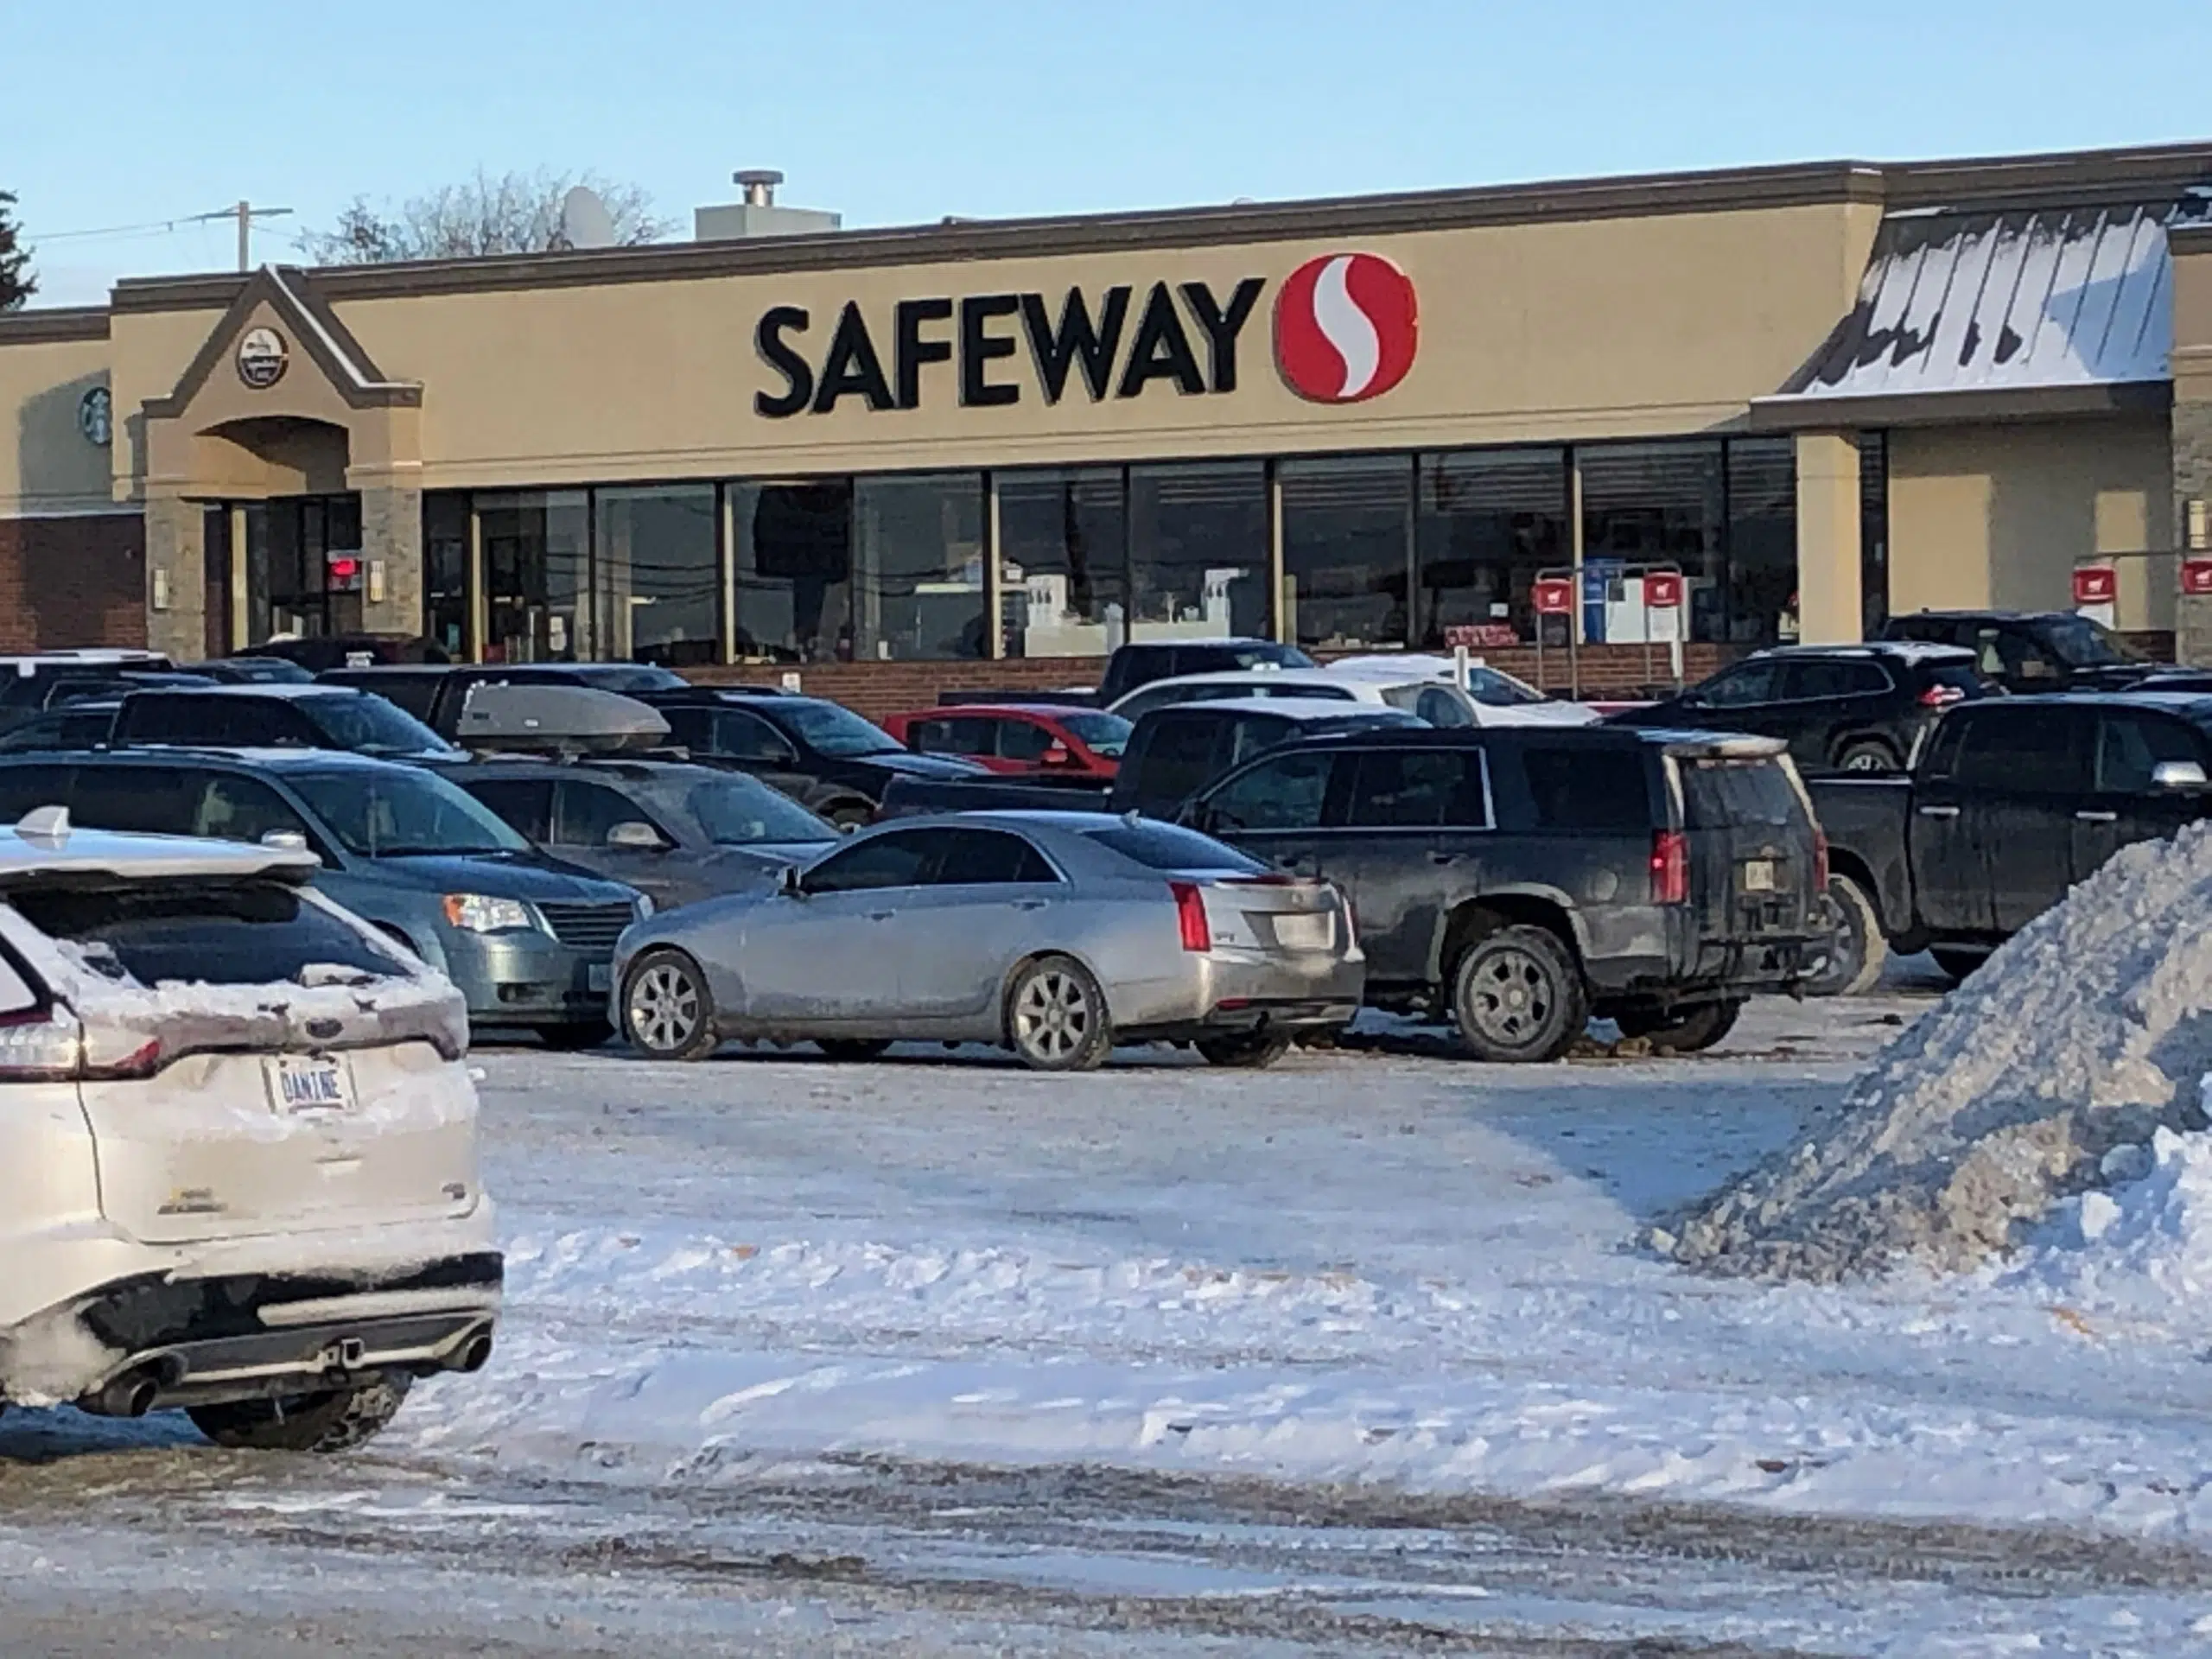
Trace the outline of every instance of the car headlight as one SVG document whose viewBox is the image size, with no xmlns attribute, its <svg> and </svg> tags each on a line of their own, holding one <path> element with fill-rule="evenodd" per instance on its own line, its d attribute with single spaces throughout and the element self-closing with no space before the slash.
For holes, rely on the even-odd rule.
<svg viewBox="0 0 2212 1659">
<path fill-rule="evenodd" d="M 480 933 L 519 930 L 536 931 L 538 923 L 531 909 L 520 900 L 473 893 L 448 893 L 443 898 L 443 913 L 449 925 L 465 931 Z"/>
</svg>

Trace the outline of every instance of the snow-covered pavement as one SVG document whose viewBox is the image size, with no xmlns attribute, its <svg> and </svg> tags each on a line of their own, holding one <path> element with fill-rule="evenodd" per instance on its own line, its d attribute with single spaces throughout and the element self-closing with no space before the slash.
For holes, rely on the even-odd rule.
<svg viewBox="0 0 2212 1659">
<path fill-rule="evenodd" d="M 1972 1282 L 1783 1288 L 1696 1278 L 1637 1247 L 1638 1230 L 1815 1122 L 1858 1064 L 1929 1006 L 1924 995 L 1760 1005 L 1713 1056 L 1504 1070 L 1435 1058 L 1420 1033 L 1389 1030 L 1348 1052 L 1302 1054 L 1256 1077 L 1154 1056 L 1080 1078 L 1040 1079 L 995 1058 L 912 1050 L 872 1066 L 738 1052 L 693 1067 L 517 1050 L 485 1052 L 489 1171 L 510 1236 L 510 1313 L 490 1372 L 425 1385 L 372 1456 L 334 1465 L 214 1463 L 165 1431 L 0 1421 L 0 1572 L 40 1535 L 10 1535 L 11 1448 L 96 1469 L 109 1457 L 213 1469 L 175 1525 L 283 1526 L 542 1561 L 578 1531 L 652 1549 L 825 1552 L 914 1579 L 1017 1586 L 1062 1609 L 997 1640 L 1072 1649 L 1100 1598 L 1301 1598 L 1303 1605 L 1407 1617 L 1467 1640 L 1739 1643 L 1738 1652 L 2212 1652 L 2212 1298 L 2201 1274 L 2161 1300 L 2115 1255 L 2171 1236 L 2154 1214 L 2073 1217 L 2037 1255 Z M 1395 1648 L 1387 1635 L 1217 1624 L 1218 1609 L 1166 1636 Z M 955 1647 L 943 1607 L 896 1614 Z M 2145 1185 L 2171 1208 L 2185 1148 Z M 850 1592 L 810 1588 L 807 1605 L 850 1607 Z"/>
</svg>

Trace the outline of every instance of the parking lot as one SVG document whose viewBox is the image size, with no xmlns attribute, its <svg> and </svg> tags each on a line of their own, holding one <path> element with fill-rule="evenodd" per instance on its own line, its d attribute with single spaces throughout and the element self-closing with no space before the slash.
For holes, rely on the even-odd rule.
<svg viewBox="0 0 2212 1659">
<path fill-rule="evenodd" d="M 256 1652 L 354 1638 L 518 1651 L 952 1649 L 1611 1652 L 1923 1650 L 1955 1633 L 2077 1652 L 2188 1652 L 2211 1585 L 2212 1476 L 2202 1465 L 2202 1365 L 2185 1331 L 2111 1326 L 2008 1281 L 1838 1292 L 1713 1283 L 1665 1267 L 1636 1244 L 1638 1230 L 1814 1123 L 1858 1063 L 1931 1006 L 1935 980 L 1908 963 L 1872 998 L 1755 1003 L 1729 1041 L 1703 1058 L 1618 1058 L 1600 1041 L 1558 1067 L 1487 1067 L 1444 1057 L 1440 1034 L 1368 1018 L 1346 1050 L 1300 1052 L 1257 1078 L 1147 1051 L 1082 1078 L 1037 1077 L 1000 1054 L 906 1046 L 876 1065 L 735 1048 L 702 1065 L 484 1047 L 487 1173 L 505 1206 L 510 1312 L 490 1370 L 423 1385 L 386 1437 L 349 1460 L 245 1459 L 205 1447 L 181 1424 L 13 1412 L 0 1425 L 0 1565 L 15 1587 L 10 1628 L 35 1649 Z"/>
</svg>

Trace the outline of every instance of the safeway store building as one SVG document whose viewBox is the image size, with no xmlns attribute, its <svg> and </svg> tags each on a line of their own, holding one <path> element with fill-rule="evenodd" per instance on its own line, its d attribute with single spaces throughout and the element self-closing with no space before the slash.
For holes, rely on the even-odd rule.
<svg viewBox="0 0 2212 1659">
<path fill-rule="evenodd" d="M 105 307 L 0 317 L 0 645 L 145 642 L 188 658 L 303 632 L 410 632 L 483 659 L 643 658 L 711 676 L 783 674 L 878 709 L 957 685 L 1076 683 L 1121 639 L 1272 633 L 1320 650 L 1475 646 L 1526 671 L 1539 575 L 1581 570 L 1586 673 L 1642 677 L 1622 631 L 1659 625 L 1618 601 L 1643 568 L 1679 569 L 1693 673 L 1727 650 L 1777 639 L 1848 640 L 1885 612 L 1934 607 L 2067 607 L 2077 567 L 2111 564 L 2122 626 L 2172 630 L 2178 550 L 2204 537 L 2212 480 L 2212 145 L 1954 163 L 1829 164 L 1125 215 L 786 235 L 432 264 L 124 281 Z"/>
</svg>

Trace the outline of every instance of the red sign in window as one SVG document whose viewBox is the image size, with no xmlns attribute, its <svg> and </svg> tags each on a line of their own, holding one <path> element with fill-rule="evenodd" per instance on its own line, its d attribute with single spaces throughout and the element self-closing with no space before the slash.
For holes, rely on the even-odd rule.
<svg viewBox="0 0 2212 1659">
<path fill-rule="evenodd" d="M 2077 567 L 2073 572 L 2072 588 L 2075 606 L 2102 605 L 2115 602 L 2117 594 L 2117 572 L 2111 567 Z"/>
<path fill-rule="evenodd" d="M 2181 592 L 2190 595 L 2212 595 L 2212 559 L 2191 559 L 2183 562 L 2181 569 Z"/>
<path fill-rule="evenodd" d="M 1678 573 L 1656 572 L 1648 574 L 1643 577 L 1643 589 L 1645 606 L 1651 609 L 1674 609 L 1681 607 L 1683 594 L 1682 578 Z"/>
<path fill-rule="evenodd" d="M 1571 579 L 1548 578 L 1536 581 L 1533 585 L 1532 600 L 1534 609 L 1540 614 L 1571 614 L 1573 611 L 1574 584 Z"/>
</svg>

